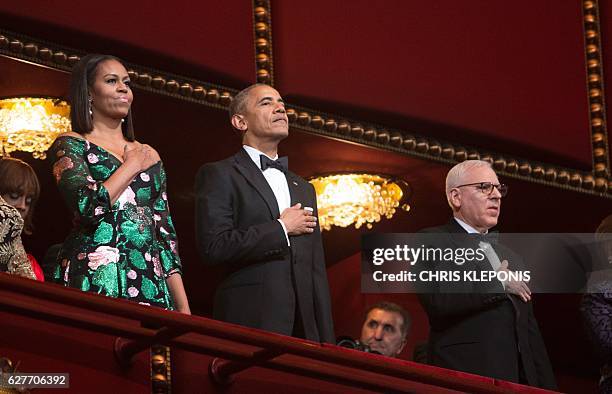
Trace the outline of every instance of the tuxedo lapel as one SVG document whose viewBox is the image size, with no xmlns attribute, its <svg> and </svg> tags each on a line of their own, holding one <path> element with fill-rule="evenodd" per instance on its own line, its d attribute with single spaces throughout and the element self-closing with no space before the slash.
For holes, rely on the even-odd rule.
<svg viewBox="0 0 612 394">
<path fill-rule="evenodd" d="M 445 226 L 449 234 L 449 236 L 455 247 L 469 247 L 476 248 L 478 244 L 476 237 L 470 237 L 465 229 L 452 217 Z"/>
<path fill-rule="evenodd" d="M 287 182 L 289 189 L 291 200 L 291 207 L 297 203 L 301 203 L 302 207 L 309 202 L 304 200 L 307 195 L 304 189 L 305 186 L 302 183 L 292 172 L 288 171 L 286 175 Z"/>
<path fill-rule="evenodd" d="M 250 185 L 255 188 L 267 205 L 270 211 L 271 216 L 276 219 L 280 216 L 279 207 L 273 192 L 261 171 L 242 148 L 235 156 L 236 160 L 234 165 Z"/>
<path fill-rule="evenodd" d="M 451 218 L 445 227 L 449 232 L 449 236 L 455 247 L 468 247 L 474 250 L 481 248 L 480 243 L 480 239 L 474 234 L 470 234 L 453 218 Z M 479 263 L 475 263 L 475 268 L 484 271 L 488 271 L 492 269 L 491 263 L 488 257 Z M 499 252 L 495 245 L 491 245 L 499 258 L 503 259 L 502 255 Z M 500 282 L 498 288 L 499 292 L 505 292 L 503 287 Z M 507 296 L 513 301 L 511 296 Z"/>
</svg>

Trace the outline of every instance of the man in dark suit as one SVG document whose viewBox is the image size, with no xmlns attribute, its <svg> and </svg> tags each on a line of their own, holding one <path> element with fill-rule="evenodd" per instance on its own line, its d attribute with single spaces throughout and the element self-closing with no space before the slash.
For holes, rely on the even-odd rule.
<svg viewBox="0 0 612 394">
<path fill-rule="evenodd" d="M 205 164 L 196 175 L 196 233 L 198 249 L 205 262 L 212 264 L 222 264 L 229 270 L 228 275 L 216 290 L 214 306 L 214 317 L 220 320 L 316 341 L 335 343 L 328 284 L 320 230 L 317 224 L 317 209 L 314 188 L 302 178 L 287 170 L 287 158 L 278 158 L 277 150 L 279 142 L 288 136 L 288 121 L 283 101 L 278 92 L 268 85 L 255 84 L 237 94 L 230 105 L 231 126 L 241 133 L 243 148 L 235 155 L 219 162 Z"/>
<path fill-rule="evenodd" d="M 433 365 L 554 390 L 556 385 L 547 353 L 534 316 L 529 287 L 525 282 L 517 280 L 500 281 L 496 279 L 486 282 L 465 280 L 459 281 L 441 281 L 418 296 L 429 317 L 430 333 L 428 348 L 428 362 Z M 446 181 L 446 193 L 448 202 L 453 211 L 453 218 L 446 225 L 423 230 L 423 236 L 429 239 L 428 247 L 449 248 L 456 250 L 469 248 L 484 251 L 483 258 L 465 263 L 451 263 L 452 267 L 436 264 L 436 270 L 449 269 L 484 271 L 518 271 L 521 267 L 520 258 L 508 249 L 496 243 L 491 236 L 487 236 L 488 231 L 497 224 L 502 198 L 507 192 L 506 186 L 500 184 L 489 162 L 470 160 L 458 164 L 449 171 Z"/>
</svg>

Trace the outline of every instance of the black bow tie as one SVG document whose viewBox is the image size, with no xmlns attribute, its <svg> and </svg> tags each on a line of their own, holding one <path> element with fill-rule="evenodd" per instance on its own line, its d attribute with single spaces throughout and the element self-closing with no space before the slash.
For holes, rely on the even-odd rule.
<svg viewBox="0 0 612 394">
<path fill-rule="evenodd" d="M 488 233 L 484 234 L 477 234 L 479 240 L 485 242 L 490 243 L 488 244 L 494 245 L 498 243 L 499 233 L 500 232 L 494 231 L 489 231 Z"/>
<path fill-rule="evenodd" d="M 284 156 L 285 157 L 280 157 L 276 160 L 273 160 L 264 155 L 260 155 L 261 170 L 264 171 L 268 168 L 275 168 L 281 171 L 286 174 L 288 170 L 288 157 Z"/>
</svg>

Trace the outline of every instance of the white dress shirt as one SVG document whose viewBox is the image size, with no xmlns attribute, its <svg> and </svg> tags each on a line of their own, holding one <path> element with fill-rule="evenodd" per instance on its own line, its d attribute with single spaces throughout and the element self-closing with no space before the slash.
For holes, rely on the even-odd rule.
<svg viewBox="0 0 612 394">
<path fill-rule="evenodd" d="M 268 168 L 262 172 L 263 175 L 273 192 L 277 202 L 280 213 L 291 206 L 291 198 L 287 181 L 285 174 L 281 171 L 275 168 Z M 244 149 L 259 169 L 261 170 L 261 162 L 260 155 L 264 155 L 272 160 L 278 159 L 278 154 L 276 157 L 272 158 L 268 156 L 256 149 L 247 145 L 243 145 Z M 280 219 L 278 219 L 284 231 L 288 244 L 290 243 L 285 225 Z"/>
<path fill-rule="evenodd" d="M 469 233 L 471 234 L 478 233 L 476 234 L 480 233 L 480 232 L 468 224 L 461 220 L 456 217 L 454 217 L 454 220 L 464 229 Z"/>
</svg>

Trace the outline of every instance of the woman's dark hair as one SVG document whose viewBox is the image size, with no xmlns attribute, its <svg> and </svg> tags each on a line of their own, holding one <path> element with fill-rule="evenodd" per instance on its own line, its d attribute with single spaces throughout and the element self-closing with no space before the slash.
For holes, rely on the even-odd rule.
<svg viewBox="0 0 612 394">
<path fill-rule="evenodd" d="M 94 82 L 99 64 L 105 61 L 114 60 L 125 66 L 121 60 L 116 57 L 111 55 L 95 54 L 89 54 L 81 58 L 73 68 L 71 77 L 70 86 L 69 98 L 71 106 L 71 115 L 72 130 L 82 135 L 90 133 L 93 127 L 90 113 L 89 90 Z M 135 141 L 132 117 L 131 107 L 122 125 L 122 131 L 125 138 L 129 141 Z"/>
<path fill-rule="evenodd" d="M 24 233 L 31 234 L 33 227 L 33 216 L 35 206 L 40 194 L 40 185 L 36 174 L 31 166 L 25 162 L 15 158 L 5 157 L 0 160 L 0 195 L 9 194 L 13 193 L 31 198 L 31 202 L 29 207 L 29 211 L 24 220 Z"/>
</svg>

